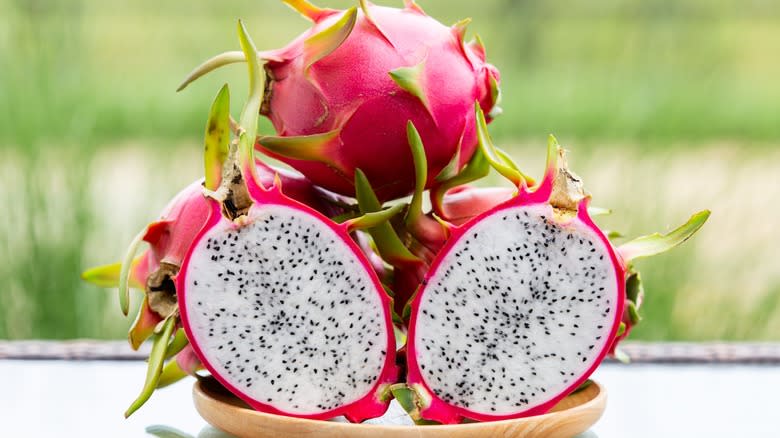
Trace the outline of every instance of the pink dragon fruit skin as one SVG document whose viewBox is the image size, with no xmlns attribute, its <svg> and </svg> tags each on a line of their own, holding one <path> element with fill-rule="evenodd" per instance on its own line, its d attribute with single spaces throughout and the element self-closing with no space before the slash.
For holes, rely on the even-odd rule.
<svg viewBox="0 0 780 438">
<path fill-rule="evenodd" d="M 162 212 L 161 219 L 150 224 L 143 240 L 150 244 L 151 255 L 148 259 L 149 265 L 148 272 L 153 272 L 152 265 L 163 263 L 169 263 L 179 267 L 184 254 L 197 233 L 205 223 L 209 215 L 208 205 L 204 197 L 201 182 L 196 180 L 173 198 Z"/>
<path fill-rule="evenodd" d="M 189 185 L 175 196 L 164 209 L 159 220 L 149 224 L 143 240 L 150 244 L 148 256 L 145 251 L 133 269 L 132 278 L 141 284 L 145 284 L 149 274 L 155 272 L 162 262 L 178 267 L 196 235 L 207 221 L 210 213 L 209 203 L 203 195 L 202 181 L 198 180 Z M 334 215 L 339 213 L 335 206 L 323 199 L 330 194 L 321 191 L 305 178 L 295 172 L 272 167 L 257 160 L 256 165 L 258 177 L 263 184 L 272 185 L 275 175 L 279 175 L 284 192 L 288 196 L 326 215 Z"/>
<path fill-rule="evenodd" d="M 326 134 L 314 152 L 309 148 L 305 159 L 292 159 L 287 152 L 276 147 L 272 138 L 261 138 L 258 147 L 270 155 L 287 162 L 317 184 L 341 194 L 354 195 L 354 169 L 360 168 L 367 175 L 381 200 L 393 199 L 412 193 L 414 180 L 412 158 L 406 144 L 406 124 L 410 119 L 419 130 L 424 142 L 428 161 L 429 184 L 456 157 L 460 166 L 469 160 L 477 144 L 473 105 L 476 100 L 487 114 L 497 101 L 498 70 L 485 62 L 485 51 L 479 42 L 464 43 L 465 21 L 449 28 L 425 14 L 411 1 L 403 10 L 364 3 L 360 11 L 319 10 L 317 14 L 309 14 L 315 25 L 284 48 L 275 52 L 266 65 L 268 94 L 261 111 L 271 120 L 281 138 L 291 139 Z M 352 30 L 337 47 L 311 64 L 307 42 L 334 26 L 349 26 L 349 12 L 355 14 Z"/>
<path fill-rule="evenodd" d="M 491 187 L 479 188 L 471 186 L 459 186 L 447 192 L 442 203 L 441 214 L 443 219 L 455 225 L 460 225 L 466 222 L 472 218 L 508 200 L 514 196 L 516 190 L 509 187 Z"/>
</svg>

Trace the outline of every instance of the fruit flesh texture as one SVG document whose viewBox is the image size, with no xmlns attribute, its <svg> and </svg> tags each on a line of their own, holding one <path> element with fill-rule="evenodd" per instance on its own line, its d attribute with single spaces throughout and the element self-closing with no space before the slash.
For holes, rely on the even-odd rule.
<svg viewBox="0 0 780 438">
<path fill-rule="evenodd" d="M 218 376 L 251 399 L 288 414 L 316 415 L 356 402 L 375 386 L 387 359 L 388 335 L 380 297 L 372 290 L 372 280 L 330 229 L 293 209 L 280 206 L 253 207 L 250 225 L 238 228 L 224 222 L 204 235 L 189 262 L 186 299 L 187 319 L 194 342 Z M 221 335 L 234 331 L 239 335 L 227 345 Z M 233 244 L 236 250 L 222 251 Z M 216 246 L 220 251 L 210 251 Z"/>
<path fill-rule="evenodd" d="M 337 14 L 324 19 L 281 51 L 283 61 L 270 60 L 266 66 L 270 82 L 270 96 L 264 109 L 279 134 L 284 137 L 310 135 L 340 130 L 339 145 L 330 158 L 342 164 L 346 173 L 324 163 L 285 158 L 273 153 L 269 154 L 287 162 L 319 185 L 346 195 L 354 195 L 352 169 L 359 168 L 364 171 L 382 201 L 408 195 L 414 187 L 412 158 L 406 146 L 406 124 L 410 119 L 417 126 L 424 140 L 429 164 L 429 183 L 451 160 L 460 146 L 460 165 L 468 161 L 477 146 L 473 106 L 476 99 L 487 113 L 494 105 L 490 87 L 491 77 L 498 81 L 498 70 L 484 62 L 484 56 L 463 43 L 457 33 L 430 17 L 408 9 L 398 9 L 369 5 L 371 17 L 379 26 L 381 33 L 360 11 L 353 31 L 340 47 L 305 70 L 302 47 L 304 39 L 333 25 L 343 15 Z M 402 67 L 412 67 L 421 63 L 424 67 L 419 80 L 425 101 L 399 87 L 388 73 Z"/>
<path fill-rule="evenodd" d="M 441 213 L 442 218 L 455 225 L 462 225 L 477 216 L 512 198 L 517 190 L 510 187 L 476 187 L 464 185 L 455 188 L 447 192 L 443 199 Z M 615 356 L 617 347 L 629 334 L 638 321 L 631 316 L 626 305 L 622 318 L 625 329 L 622 334 L 616 337 L 609 352 L 609 356 Z M 636 272 L 627 274 L 627 291 L 632 280 L 634 281 L 633 288 L 641 290 L 641 283 L 637 284 L 639 274 Z M 644 293 L 639 291 L 634 303 L 637 309 L 641 308 Z M 403 291 L 416 289 L 416 283 L 412 286 L 401 284 Z M 412 296 L 408 292 L 405 296 Z M 631 279 L 632 274 L 635 278 Z"/>
<path fill-rule="evenodd" d="M 413 306 L 417 309 L 413 316 L 410 352 L 415 358 L 409 374 L 419 374 L 420 381 L 445 403 L 453 405 L 460 415 L 473 419 L 511 417 L 527 411 L 540 412 L 550 408 L 558 398 L 587 377 L 588 369 L 595 368 L 603 357 L 603 349 L 616 327 L 620 273 L 615 269 L 610 249 L 600 235 L 576 219 L 565 225 L 552 222 L 552 206 L 539 204 L 532 206 L 517 206 L 499 211 L 479 221 L 459 238 L 428 279 L 425 291 Z M 544 257 L 547 250 L 553 257 L 562 254 L 554 263 Z M 572 240 L 580 242 L 580 247 L 571 244 Z"/>
<path fill-rule="evenodd" d="M 408 353 L 408 384 L 420 393 L 424 402 L 421 411 L 422 418 L 447 423 L 455 423 L 465 418 L 483 421 L 505 419 L 544 413 L 588 377 L 606 355 L 618 329 L 625 299 L 625 266 L 607 238 L 588 216 L 589 198 L 584 194 L 581 181 L 567 169 L 564 152 L 551 136 L 548 146 L 547 168 L 544 178 L 536 188 L 529 190 L 520 175 L 507 168 L 500 169 L 519 187 L 517 195 L 458 227 L 450 226 L 452 234 L 436 258 L 411 305 Z M 559 365 L 553 374 L 537 369 L 535 361 L 549 366 L 551 360 Z M 439 336 L 451 337 L 442 341 L 426 331 L 439 329 Z M 508 356 L 517 361 L 507 364 Z"/>
</svg>

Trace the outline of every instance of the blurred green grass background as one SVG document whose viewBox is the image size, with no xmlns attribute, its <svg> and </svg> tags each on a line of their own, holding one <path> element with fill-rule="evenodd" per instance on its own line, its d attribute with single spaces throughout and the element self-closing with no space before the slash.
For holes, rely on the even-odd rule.
<svg viewBox="0 0 780 438">
<path fill-rule="evenodd" d="M 780 340 L 780 267 L 775 237 L 780 188 L 780 3 L 763 0 L 606 1 L 420 0 L 425 10 L 447 24 L 471 15 L 470 34 L 479 33 L 487 45 L 489 60 L 501 69 L 505 113 L 490 127 L 496 138 L 531 173 L 540 174 L 545 135 L 553 131 L 570 150 L 573 168 L 584 178 L 596 204 L 614 209 L 603 225 L 632 235 L 660 230 L 683 221 L 694 210 L 713 208 L 713 218 L 698 237 L 673 253 L 640 263 L 646 284 L 645 320 L 631 338 L 650 340 Z M 182 93 L 174 93 L 177 84 L 192 67 L 213 54 L 237 48 L 235 20 L 243 17 L 260 48 L 279 47 L 306 28 L 308 23 L 278 1 L 165 2 L 146 0 L 0 0 L 0 180 L 7 219 L 0 222 L 0 338 L 121 338 L 130 322 L 119 314 L 115 294 L 82 284 L 77 276 L 85 266 L 117 260 L 134 233 L 157 214 L 168 198 L 200 174 L 200 140 L 208 106 L 219 85 L 228 80 L 236 91 L 245 86 L 243 68 L 234 65 L 202 79 Z M 327 6 L 344 7 L 354 2 L 330 0 Z M 380 4 L 400 6 L 401 1 L 381 0 Z"/>
</svg>

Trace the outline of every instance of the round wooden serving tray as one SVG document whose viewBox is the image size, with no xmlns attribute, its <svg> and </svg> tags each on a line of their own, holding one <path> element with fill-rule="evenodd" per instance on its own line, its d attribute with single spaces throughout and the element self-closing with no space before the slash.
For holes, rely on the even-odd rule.
<svg viewBox="0 0 780 438">
<path fill-rule="evenodd" d="M 211 379 L 203 379 L 195 383 L 193 391 L 194 404 L 200 415 L 214 427 L 242 438 L 286 438 L 307 437 L 327 438 L 336 437 L 342 438 L 361 437 L 381 438 L 398 437 L 431 438 L 463 438 L 486 437 L 517 438 L 570 438 L 586 431 L 601 417 L 606 405 L 606 393 L 603 387 L 596 382 L 584 389 L 563 399 L 547 414 L 524 418 L 492 422 L 451 425 L 424 426 L 384 424 L 398 422 L 391 419 L 384 421 L 391 413 L 378 420 L 371 420 L 372 424 L 352 424 L 344 422 L 301 419 L 259 412 L 250 408 Z"/>
</svg>

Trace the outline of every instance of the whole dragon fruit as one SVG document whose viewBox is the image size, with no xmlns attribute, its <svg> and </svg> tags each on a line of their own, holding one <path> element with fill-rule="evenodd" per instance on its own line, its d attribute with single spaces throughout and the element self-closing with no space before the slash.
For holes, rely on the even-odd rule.
<svg viewBox="0 0 780 438">
<path fill-rule="evenodd" d="M 389 200 L 408 195 L 413 190 L 412 158 L 406 145 L 406 124 L 410 120 L 417 126 L 426 146 L 430 178 L 426 185 L 432 185 L 435 177 L 456 173 L 470 158 L 477 145 L 473 105 L 476 100 L 485 112 L 497 113 L 499 75 L 495 67 L 485 62 L 485 50 L 479 38 L 469 43 L 463 42 L 468 19 L 448 27 L 428 16 L 412 0 L 402 9 L 377 6 L 365 1 L 360 1 L 360 7 L 342 11 L 318 8 L 304 1 L 285 0 L 313 22 L 313 26 L 282 49 L 258 53 L 266 62 L 266 92 L 261 111 L 275 126 L 278 137 L 259 137 L 258 147 L 270 155 L 288 163 L 321 187 L 346 195 L 354 195 L 354 170 L 360 168 L 371 182 L 380 200 Z M 217 66 L 245 59 L 239 52 L 228 52 L 204 63 L 191 74 L 182 86 Z"/>
</svg>

